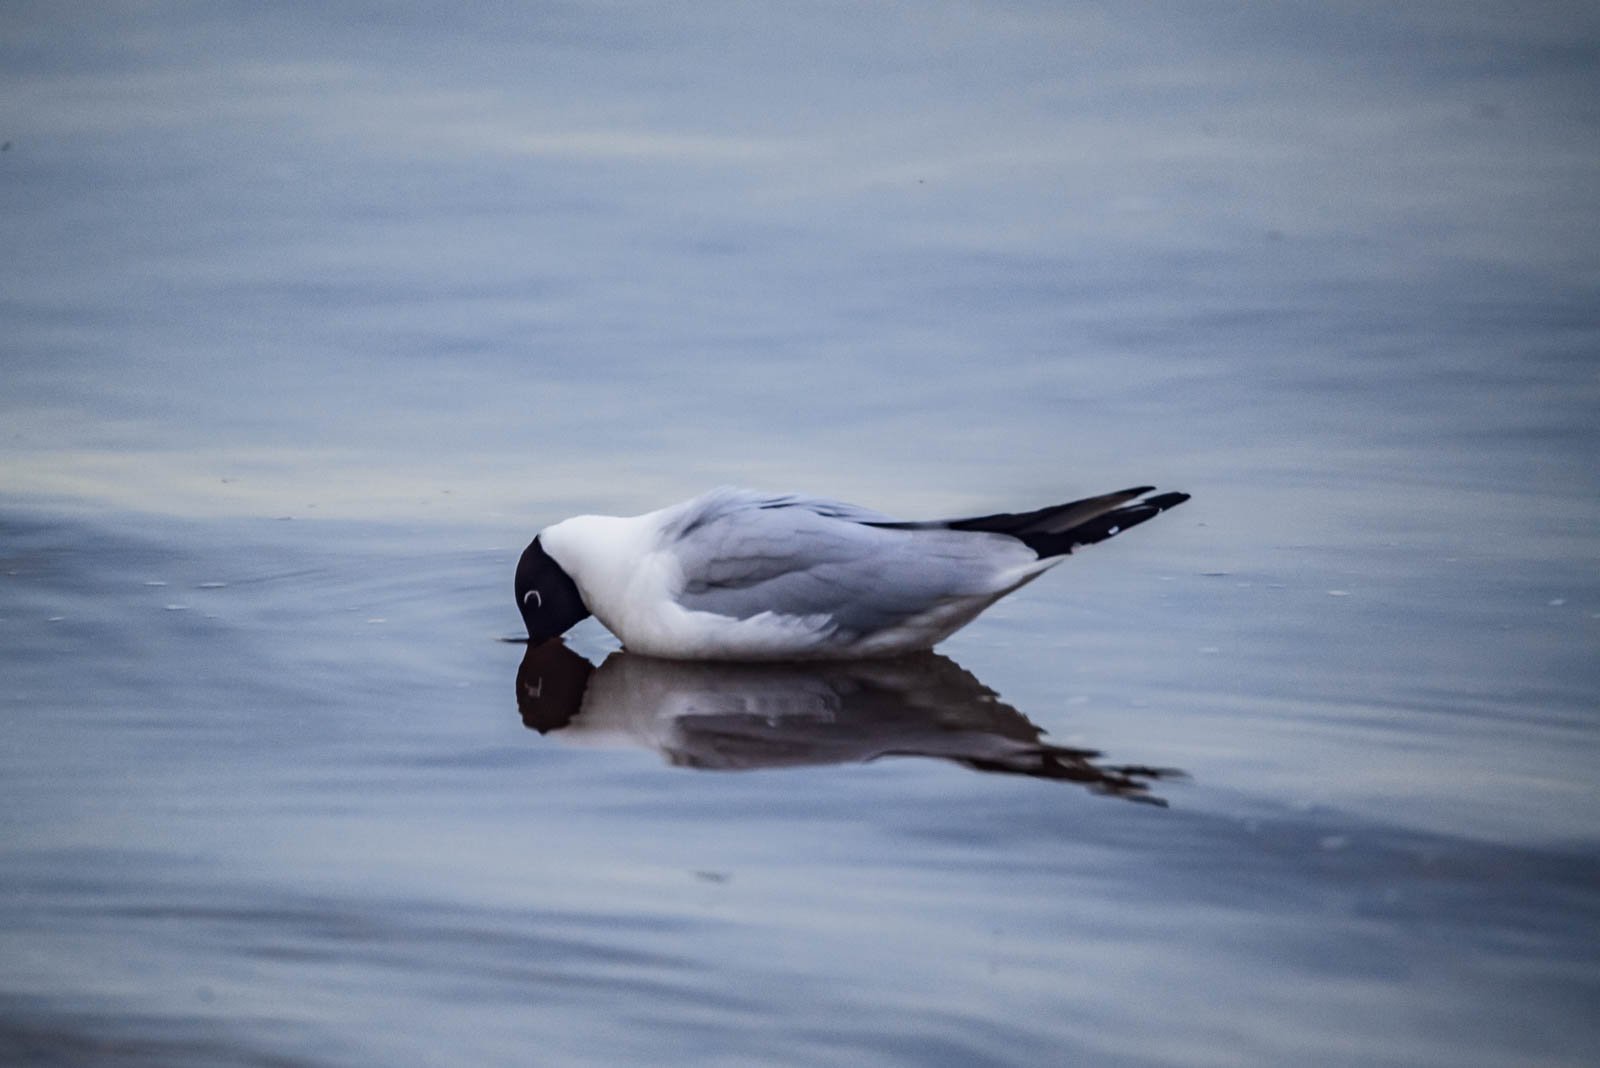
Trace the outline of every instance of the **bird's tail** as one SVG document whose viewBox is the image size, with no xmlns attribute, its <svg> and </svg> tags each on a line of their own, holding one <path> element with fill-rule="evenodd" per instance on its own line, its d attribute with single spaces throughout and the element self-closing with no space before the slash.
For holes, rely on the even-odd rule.
<svg viewBox="0 0 1600 1068">
<path fill-rule="evenodd" d="M 1180 491 L 1147 496 L 1155 487 L 1136 487 L 1117 492 L 1049 507 L 1026 513 L 1006 513 L 948 521 L 942 524 L 950 529 L 1002 533 L 1018 538 L 1044 558 L 1068 554 L 1078 547 L 1105 540 L 1188 500 L 1190 495 Z"/>
</svg>

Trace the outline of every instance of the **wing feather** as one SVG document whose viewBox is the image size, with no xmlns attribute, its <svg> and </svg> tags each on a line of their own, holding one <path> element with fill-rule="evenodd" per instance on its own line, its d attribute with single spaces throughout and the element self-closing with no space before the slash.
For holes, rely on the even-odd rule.
<svg viewBox="0 0 1600 1068">
<path fill-rule="evenodd" d="M 859 634 L 873 633 L 946 603 L 999 592 L 1003 577 L 1038 558 L 1017 540 L 994 533 L 878 526 L 878 513 L 811 498 L 742 494 L 737 498 L 721 495 L 708 509 L 681 521 L 672 547 L 687 577 L 678 602 L 686 608 L 744 620 L 768 612 L 784 616 L 823 617 L 830 630 Z"/>
</svg>

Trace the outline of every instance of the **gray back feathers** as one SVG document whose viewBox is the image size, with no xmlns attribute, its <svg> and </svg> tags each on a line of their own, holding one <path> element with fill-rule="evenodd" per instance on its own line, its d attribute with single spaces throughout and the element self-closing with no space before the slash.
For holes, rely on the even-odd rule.
<svg viewBox="0 0 1600 1068">
<path fill-rule="evenodd" d="M 684 608 L 744 619 L 766 612 L 796 616 L 822 616 L 831 630 L 865 635 L 887 628 L 942 604 L 1001 592 L 1007 575 L 1037 559 L 1036 554 L 1014 538 L 994 533 L 957 531 L 939 527 L 900 528 L 880 513 L 821 499 L 719 489 L 692 503 L 668 532 L 689 581 L 679 599 Z"/>
</svg>

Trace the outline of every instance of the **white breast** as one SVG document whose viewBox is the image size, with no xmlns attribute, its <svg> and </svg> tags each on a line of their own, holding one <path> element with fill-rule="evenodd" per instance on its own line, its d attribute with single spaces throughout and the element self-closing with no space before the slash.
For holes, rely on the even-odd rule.
<svg viewBox="0 0 1600 1068">
<path fill-rule="evenodd" d="M 659 526 L 650 515 L 634 517 L 580 516 L 565 520 L 541 531 L 540 540 L 547 552 L 576 583 L 586 606 L 606 626 L 626 642 L 629 623 L 655 605 L 670 601 L 682 587 L 682 575 L 659 550 Z"/>
</svg>

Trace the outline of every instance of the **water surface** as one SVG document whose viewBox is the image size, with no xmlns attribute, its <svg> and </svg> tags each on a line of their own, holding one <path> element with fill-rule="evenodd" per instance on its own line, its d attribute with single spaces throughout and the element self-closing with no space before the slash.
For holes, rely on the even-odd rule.
<svg viewBox="0 0 1600 1068">
<path fill-rule="evenodd" d="M 0 678 L 0 1061 L 49 1064 L 1205 1064 L 1584 1065 L 1600 1057 L 1600 722 L 1600 422 L 1594 14 L 1574 5 L 1283 8 L 992 4 L 823 8 L 589 5 L 354 12 L 14 5 L 0 15 L 0 316 Z M 912 664 L 744 670 L 643 662 L 587 621 L 554 666 L 525 663 L 509 586 L 516 555 L 540 525 L 580 511 L 643 512 L 723 481 L 831 494 L 914 518 L 1026 508 L 1139 483 L 1193 492 L 1185 506 L 1070 561 Z"/>
</svg>

